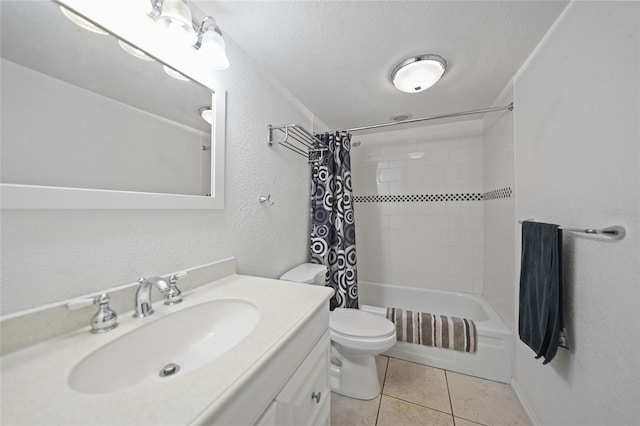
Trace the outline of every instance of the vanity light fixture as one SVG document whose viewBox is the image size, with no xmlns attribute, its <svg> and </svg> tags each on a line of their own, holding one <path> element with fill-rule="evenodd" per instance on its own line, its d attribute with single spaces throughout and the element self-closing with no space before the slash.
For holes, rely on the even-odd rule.
<svg viewBox="0 0 640 426">
<path fill-rule="evenodd" d="M 198 51 L 202 53 L 211 66 L 217 70 L 224 70 L 230 66 L 226 53 L 226 48 L 222 33 L 212 16 L 205 16 L 198 27 L 194 27 L 192 20 L 192 14 L 186 0 L 150 0 L 152 8 L 148 15 L 161 27 Z"/>
<path fill-rule="evenodd" d="M 157 25 L 165 30 L 170 36 L 184 44 L 189 45 L 193 45 L 197 40 L 197 36 L 193 27 L 191 10 L 185 0 L 151 0 L 152 6 L 152 10 L 149 15 L 154 19 Z"/>
<path fill-rule="evenodd" d="M 399 90 L 408 93 L 417 93 L 425 90 L 434 85 L 442 76 L 446 68 L 446 63 L 445 59 L 437 55 L 431 54 L 427 54 L 409 58 L 403 61 L 394 68 L 391 74 L 391 79 L 395 87 Z"/>
<path fill-rule="evenodd" d="M 210 16 L 206 16 L 202 21 L 197 33 L 197 39 L 194 48 L 206 56 L 206 60 L 211 64 L 214 69 L 221 70 L 228 68 L 230 64 L 226 54 L 226 46 L 220 29 L 217 25 L 214 18 Z"/>
<path fill-rule="evenodd" d="M 75 24 L 85 29 L 95 33 L 103 35 L 107 35 L 108 33 L 81 16 L 62 6 L 60 6 L 62 13 L 71 21 Z"/>
<path fill-rule="evenodd" d="M 204 106 L 198 109 L 201 116 L 204 121 L 211 125 L 213 125 L 213 111 L 211 107 L 209 106 Z"/>
</svg>

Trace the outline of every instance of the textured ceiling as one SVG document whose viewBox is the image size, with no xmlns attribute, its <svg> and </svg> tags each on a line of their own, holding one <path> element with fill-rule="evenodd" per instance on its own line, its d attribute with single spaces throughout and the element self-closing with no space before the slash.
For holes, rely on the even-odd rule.
<svg viewBox="0 0 640 426">
<path fill-rule="evenodd" d="M 566 1 L 258 1 L 251 2 L 199 0 L 193 2 L 203 11 L 215 17 L 224 34 L 234 40 L 264 69 L 269 71 L 305 105 L 332 129 L 340 129 L 390 121 L 391 116 L 409 111 L 414 118 L 489 107 L 532 51 L 567 4 Z M 406 94 L 394 89 L 388 76 L 396 64 L 407 57 L 432 52 L 442 56 L 448 61 L 448 67 L 441 81 L 429 90 L 415 94 Z M 227 72 L 234 72 L 232 64 Z"/>
</svg>

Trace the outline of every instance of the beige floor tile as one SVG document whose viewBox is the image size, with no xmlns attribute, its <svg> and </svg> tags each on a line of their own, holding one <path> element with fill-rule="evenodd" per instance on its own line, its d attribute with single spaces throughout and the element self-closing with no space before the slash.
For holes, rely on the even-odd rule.
<svg viewBox="0 0 640 426">
<path fill-rule="evenodd" d="M 412 426 L 416 425 L 441 426 L 454 426 L 452 415 L 444 413 L 418 405 L 407 402 L 384 395 L 383 394 L 377 424 L 377 426 Z"/>
<path fill-rule="evenodd" d="M 455 426 L 484 426 L 484 425 L 464 419 L 458 417 L 454 417 L 454 420 Z"/>
<path fill-rule="evenodd" d="M 383 394 L 407 401 L 422 405 L 426 407 L 445 412 L 451 414 L 451 409 L 444 370 L 392 358 L 390 358 L 384 387 Z"/>
<path fill-rule="evenodd" d="M 380 400 L 380 396 L 372 400 L 367 401 L 350 398 L 331 392 L 331 426 L 375 426 L 377 417 Z"/>
<path fill-rule="evenodd" d="M 378 376 L 380 382 L 381 388 L 384 384 L 384 382 L 387 369 L 388 361 L 389 358 L 385 356 L 381 355 L 377 355 L 375 358 Z"/>
<path fill-rule="evenodd" d="M 452 372 L 446 372 L 454 415 L 483 424 L 493 426 L 513 426 L 532 425 L 529 420 L 514 392 L 509 385 Z"/>
</svg>

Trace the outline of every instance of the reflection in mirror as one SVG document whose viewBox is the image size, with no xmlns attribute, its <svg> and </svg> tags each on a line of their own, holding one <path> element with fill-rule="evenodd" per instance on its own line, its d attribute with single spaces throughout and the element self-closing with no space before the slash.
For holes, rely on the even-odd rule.
<svg viewBox="0 0 640 426">
<path fill-rule="evenodd" d="M 90 31 L 71 22 L 63 13 L 60 6 L 52 1 L 3 0 L 1 14 L 2 145 L 1 180 L 3 184 L 12 184 L 192 195 L 207 195 L 211 194 L 212 150 L 212 128 L 201 116 L 200 108 L 215 106 L 212 92 L 192 81 L 182 81 L 168 76 L 160 64 L 135 47 L 108 34 Z"/>
</svg>

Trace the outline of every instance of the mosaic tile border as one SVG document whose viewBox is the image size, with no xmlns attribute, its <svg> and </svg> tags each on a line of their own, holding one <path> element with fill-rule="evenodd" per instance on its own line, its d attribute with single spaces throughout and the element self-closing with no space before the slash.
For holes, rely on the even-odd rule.
<svg viewBox="0 0 640 426">
<path fill-rule="evenodd" d="M 510 187 L 504 187 L 506 188 L 502 188 L 490 191 L 483 194 L 483 199 L 485 200 L 489 200 L 507 198 L 511 198 L 513 193 L 512 188 Z"/>
<path fill-rule="evenodd" d="M 411 195 L 384 195 L 362 196 L 354 196 L 354 201 L 357 202 L 432 202 L 455 201 L 482 201 L 482 193 L 461 193 L 459 194 L 433 194 Z"/>
<path fill-rule="evenodd" d="M 467 193 L 445 194 L 429 194 L 407 195 L 365 195 L 367 196 L 358 195 L 354 196 L 354 202 L 360 203 L 381 202 L 433 202 L 456 201 L 478 201 L 508 198 L 512 197 L 513 191 L 511 187 L 506 187 L 483 193 Z"/>
</svg>

